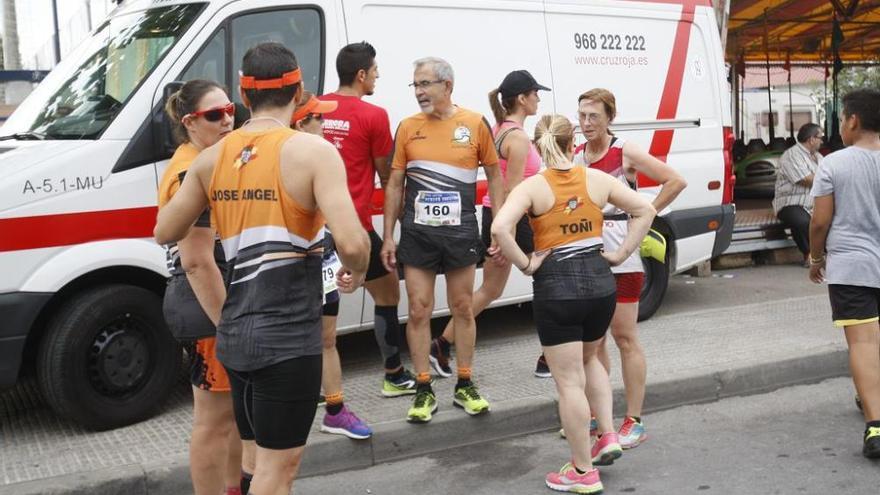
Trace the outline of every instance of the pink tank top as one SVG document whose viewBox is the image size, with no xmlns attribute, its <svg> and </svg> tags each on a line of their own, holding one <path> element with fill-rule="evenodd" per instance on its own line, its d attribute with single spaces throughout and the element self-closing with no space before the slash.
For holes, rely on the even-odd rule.
<svg viewBox="0 0 880 495">
<path fill-rule="evenodd" d="M 529 145 L 529 150 L 523 172 L 523 180 L 538 173 L 543 162 L 534 145 L 530 140 Z M 497 138 L 510 129 L 516 128 L 523 129 L 518 123 L 510 121 L 503 121 L 500 125 L 493 126 L 493 135 L 496 139 L 496 147 L 499 148 Z M 501 157 L 501 151 L 498 149 L 499 161 L 499 165 L 503 176 L 506 181 L 507 173 L 507 160 Z M 485 207 L 491 208 L 491 203 L 489 195 L 487 194 L 483 197 L 482 204 Z"/>
</svg>

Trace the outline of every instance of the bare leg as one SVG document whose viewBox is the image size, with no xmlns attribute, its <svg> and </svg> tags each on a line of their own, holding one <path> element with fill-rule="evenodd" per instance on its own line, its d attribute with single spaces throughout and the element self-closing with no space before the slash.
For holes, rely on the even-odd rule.
<svg viewBox="0 0 880 495">
<path fill-rule="evenodd" d="M 864 416 L 866 421 L 875 421 L 880 420 L 880 352 L 880 324 L 874 322 L 844 327 L 849 350 L 849 360 L 854 383 L 858 394 L 862 402 Z"/>
<path fill-rule="evenodd" d="M 473 295 L 472 310 L 474 316 L 477 316 L 493 302 L 501 296 L 508 280 L 511 268 L 511 264 L 506 262 L 504 266 L 497 266 L 491 261 L 487 261 L 483 266 L 483 280 L 481 286 Z M 455 341 L 455 337 L 453 327 L 453 319 L 450 319 L 443 331 L 442 335 L 447 342 L 452 343 Z"/>
<path fill-rule="evenodd" d="M 456 364 L 458 368 L 472 368 L 476 334 L 476 328 L 473 309 L 473 285 L 475 273 L 475 266 L 473 265 L 446 272 L 447 299 L 452 315 L 453 328 L 457 343 Z"/>
<path fill-rule="evenodd" d="M 611 364 L 609 354 L 608 354 L 606 342 L 607 342 L 607 334 L 599 340 L 598 354 L 598 358 L 600 362 L 606 370 L 606 371 L 610 376 L 611 370 Z"/>
<path fill-rule="evenodd" d="M 592 411 L 598 422 L 598 434 L 602 434 L 614 431 L 612 415 L 613 401 L 612 391 L 608 374 L 598 358 L 598 350 L 601 345 L 601 341 L 583 342 L 583 366 L 586 377 L 586 395 L 592 407 Z M 581 423 L 580 429 L 583 430 L 586 423 Z M 565 429 L 567 436 L 570 430 Z"/>
<path fill-rule="evenodd" d="M 550 367 L 553 371 L 553 377 L 559 396 L 559 413 L 562 424 L 575 466 L 583 471 L 592 469 L 589 435 L 585 427 L 590 417 L 590 405 L 584 393 L 586 382 L 584 371 L 582 351 L 584 346 L 581 342 L 573 342 L 557 345 L 543 347 L 543 351 Z"/>
<path fill-rule="evenodd" d="M 435 272 L 410 266 L 406 266 L 404 270 L 409 306 L 409 318 L 406 331 L 408 343 L 414 368 L 417 374 L 426 374 L 430 373 L 429 361 L 428 357 L 430 348 L 430 320 L 434 304 L 434 287 L 436 276 Z"/>
<path fill-rule="evenodd" d="M 322 388 L 326 396 L 342 393 L 341 362 L 336 346 L 336 325 L 337 317 L 331 316 L 322 316 Z"/>
<path fill-rule="evenodd" d="M 233 421 L 233 425 L 227 437 L 227 458 L 225 474 L 225 484 L 227 488 L 239 486 L 241 473 L 242 457 L 242 443 L 239 437 L 239 434 Z"/>
<path fill-rule="evenodd" d="M 256 446 L 256 468 L 250 490 L 251 494 L 264 495 L 289 495 L 300 466 L 304 447 L 280 450 L 268 449 Z"/>
<path fill-rule="evenodd" d="M 193 387 L 194 407 L 194 415 L 190 448 L 190 467 L 195 495 L 216 495 L 225 489 L 224 483 L 226 479 L 228 452 L 228 437 L 235 430 L 230 392 L 213 392 Z"/>
<path fill-rule="evenodd" d="M 647 371 L 646 361 L 644 351 L 639 340 L 637 331 L 638 303 L 618 303 L 611 324 L 611 333 L 620 352 L 622 373 L 626 397 L 626 416 L 641 417 L 645 394 Z"/>
</svg>

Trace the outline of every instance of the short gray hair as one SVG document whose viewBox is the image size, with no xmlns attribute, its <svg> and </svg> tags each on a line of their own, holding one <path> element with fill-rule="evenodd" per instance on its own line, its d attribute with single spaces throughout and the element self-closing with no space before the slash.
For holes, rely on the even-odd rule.
<svg viewBox="0 0 880 495">
<path fill-rule="evenodd" d="M 431 65 L 438 79 L 444 81 L 454 82 L 454 72 L 450 64 L 444 59 L 436 57 L 426 57 L 415 60 L 414 67 L 417 70 L 425 65 Z"/>
</svg>

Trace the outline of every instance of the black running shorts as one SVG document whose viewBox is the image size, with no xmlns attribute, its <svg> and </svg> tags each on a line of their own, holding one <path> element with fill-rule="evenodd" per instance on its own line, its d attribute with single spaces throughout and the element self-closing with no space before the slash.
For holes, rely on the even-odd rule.
<svg viewBox="0 0 880 495">
<path fill-rule="evenodd" d="M 385 268 L 381 259 L 381 250 L 383 243 L 383 241 L 379 235 L 374 231 L 370 231 L 368 234 L 371 246 L 369 263 L 365 278 L 365 281 L 371 281 L 383 277 L 389 273 Z"/>
<path fill-rule="evenodd" d="M 533 232 L 529 223 L 528 218 L 525 214 L 516 224 L 515 240 L 519 248 L 527 255 L 534 252 L 534 243 Z M 487 249 L 491 246 L 491 229 L 493 214 L 492 209 L 484 206 L 482 210 L 481 240 Z"/>
<path fill-rule="evenodd" d="M 473 238 L 453 238 L 436 235 L 429 235 L 417 229 L 403 229 L 397 251 L 397 259 L 401 264 L 432 271 L 436 273 L 447 272 L 460 268 L 475 265 L 484 258 L 484 246 L 475 231 Z M 439 230 L 444 227 L 435 227 Z"/>
<path fill-rule="evenodd" d="M 597 298 L 580 300 L 533 300 L 533 310 L 534 320 L 540 341 L 542 346 L 552 346 L 572 342 L 591 342 L 601 339 L 605 334 L 609 326 L 616 307 L 616 293 Z"/>
<path fill-rule="evenodd" d="M 844 327 L 867 323 L 876 322 L 880 316 L 880 288 L 835 284 L 829 284 L 828 287 L 833 319 L 836 327 Z"/>
<path fill-rule="evenodd" d="M 305 446 L 316 411 L 321 385 L 322 355 L 315 355 L 289 359 L 251 372 L 242 372 L 227 368 L 232 394 L 234 413 L 241 440 L 255 440 L 257 445 L 264 448 L 279 450 Z"/>
</svg>

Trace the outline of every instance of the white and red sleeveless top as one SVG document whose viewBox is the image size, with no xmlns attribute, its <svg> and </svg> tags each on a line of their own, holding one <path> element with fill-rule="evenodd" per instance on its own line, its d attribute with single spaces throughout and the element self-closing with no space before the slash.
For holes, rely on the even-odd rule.
<svg viewBox="0 0 880 495">
<path fill-rule="evenodd" d="M 600 170 L 616 178 L 632 190 L 637 190 L 637 183 L 629 181 L 625 173 L 623 151 L 625 140 L 616 136 L 612 136 L 607 152 L 598 160 L 588 163 L 586 156 L 586 143 L 579 146 L 575 149 L 574 160 L 575 164 Z M 624 211 L 609 203 L 603 209 L 604 222 L 603 237 L 605 251 L 613 251 L 619 248 L 628 233 L 628 216 Z M 624 273 L 643 272 L 643 267 L 638 248 L 630 257 L 621 264 L 611 269 L 614 274 Z"/>
</svg>

